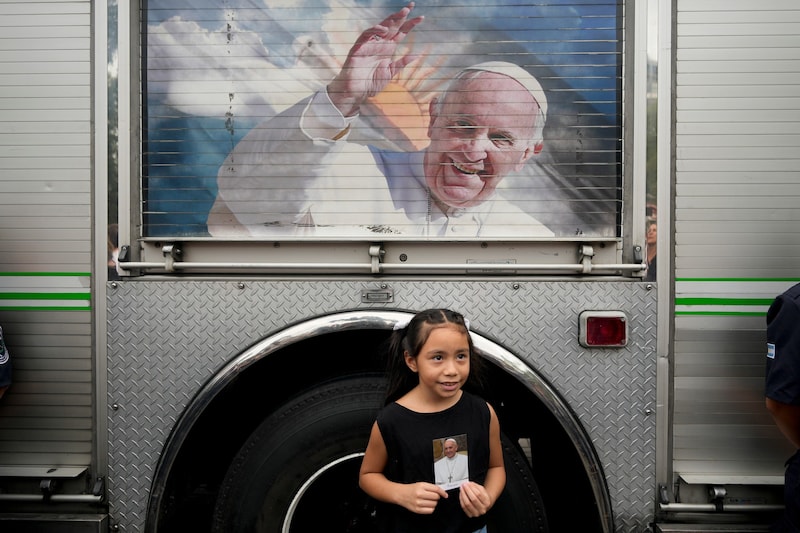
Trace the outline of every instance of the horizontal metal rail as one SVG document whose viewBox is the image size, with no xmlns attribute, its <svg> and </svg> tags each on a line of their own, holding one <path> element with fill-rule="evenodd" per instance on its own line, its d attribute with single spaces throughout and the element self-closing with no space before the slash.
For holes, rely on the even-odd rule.
<svg viewBox="0 0 800 533">
<path fill-rule="evenodd" d="M 18 494 L 2 493 L 0 496 L 0 501 L 33 502 L 40 502 L 44 501 L 56 503 L 99 503 L 103 501 L 103 496 L 90 494 L 54 494 L 50 495 L 38 494 Z"/>
<path fill-rule="evenodd" d="M 725 512 L 772 512 L 784 509 L 784 505 L 760 504 L 738 504 L 694 503 L 660 503 L 660 510 L 667 512 L 712 512 L 716 513 Z"/>
<path fill-rule="evenodd" d="M 415 271 L 441 272 L 446 271 L 493 273 L 500 274 L 512 272 L 557 272 L 582 274 L 612 272 L 639 272 L 645 270 L 646 266 L 642 264 L 525 264 L 503 263 L 439 263 L 391 264 L 383 263 L 373 264 L 368 262 L 360 263 L 301 263 L 295 262 L 285 263 L 215 262 L 168 262 L 125 262 L 119 264 L 120 269 L 127 271 L 136 270 L 159 270 L 167 272 L 197 270 L 213 270 L 217 271 L 236 270 L 290 271 L 294 270 L 311 271 L 349 271 L 371 273 L 397 273 Z"/>
</svg>

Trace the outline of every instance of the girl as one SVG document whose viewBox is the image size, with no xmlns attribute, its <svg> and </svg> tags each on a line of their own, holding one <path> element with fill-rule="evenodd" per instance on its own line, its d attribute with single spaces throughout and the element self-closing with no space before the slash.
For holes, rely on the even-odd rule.
<svg viewBox="0 0 800 533">
<path fill-rule="evenodd" d="M 462 389 L 470 376 L 470 366 L 477 362 L 467 325 L 461 314 L 445 309 L 430 309 L 416 314 L 407 325 L 397 325 L 390 339 L 389 386 L 386 404 L 373 426 L 359 475 L 359 484 L 364 491 L 378 501 L 386 502 L 387 530 L 396 533 L 404 532 L 467 533 L 485 531 L 486 514 L 501 494 L 506 480 L 497 415 L 489 404 Z M 447 472 L 447 466 L 457 453 L 467 460 L 467 474 L 451 475 L 437 485 L 434 470 Z M 456 453 L 451 441 L 458 443 Z"/>
</svg>

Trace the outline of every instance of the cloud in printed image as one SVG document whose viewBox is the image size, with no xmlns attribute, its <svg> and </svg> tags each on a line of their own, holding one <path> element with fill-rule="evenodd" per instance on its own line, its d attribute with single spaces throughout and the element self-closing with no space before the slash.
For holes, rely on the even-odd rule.
<svg viewBox="0 0 800 533">
<path fill-rule="evenodd" d="M 216 30 L 204 29 L 194 22 L 173 17 L 155 27 L 150 27 L 148 36 L 147 79 L 149 97 L 187 114 L 205 116 L 222 116 L 229 112 L 254 117 L 271 116 L 317 89 L 321 83 L 318 70 L 297 64 L 289 68 L 281 68 L 271 62 L 268 51 L 257 34 L 240 30 L 234 21 Z"/>
</svg>

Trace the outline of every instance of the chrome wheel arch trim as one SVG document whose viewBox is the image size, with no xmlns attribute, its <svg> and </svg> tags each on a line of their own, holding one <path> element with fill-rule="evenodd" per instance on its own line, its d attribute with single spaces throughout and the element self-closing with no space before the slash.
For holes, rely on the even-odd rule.
<svg viewBox="0 0 800 533">
<path fill-rule="evenodd" d="M 353 330 L 376 329 L 391 330 L 398 321 L 406 321 L 413 316 L 413 312 L 373 309 L 340 312 L 311 318 L 289 326 L 262 339 L 233 358 L 214 375 L 198 392 L 188 405 L 168 436 L 154 474 L 148 501 L 146 527 L 148 531 L 156 531 L 160 502 L 168 475 L 189 432 L 207 407 L 217 395 L 253 364 L 293 344 L 320 335 Z M 610 498 L 604 478 L 602 465 L 587 434 L 578 420 L 558 393 L 537 373 L 516 355 L 490 339 L 471 330 L 473 343 L 483 356 L 520 382 L 543 403 L 557 419 L 576 448 L 590 482 L 597 505 L 604 533 L 613 532 L 613 517 Z"/>
</svg>

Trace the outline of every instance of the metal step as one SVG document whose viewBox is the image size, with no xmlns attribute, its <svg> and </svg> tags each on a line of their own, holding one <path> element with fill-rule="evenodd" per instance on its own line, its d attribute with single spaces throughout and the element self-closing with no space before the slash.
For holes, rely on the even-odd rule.
<svg viewBox="0 0 800 533">
<path fill-rule="evenodd" d="M 0 530 L 4 533 L 40 533 L 44 531 L 48 533 L 107 533 L 109 529 L 108 515 L 100 514 L 68 514 L 54 513 L 50 514 L 38 513 L 6 513 L 0 515 Z"/>
<path fill-rule="evenodd" d="M 769 531 L 769 525 L 761 524 L 688 524 L 672 523 L 670 524 L 656 524 L 654 529 L 655 533 L 761 533 Z"/>
</svg>

